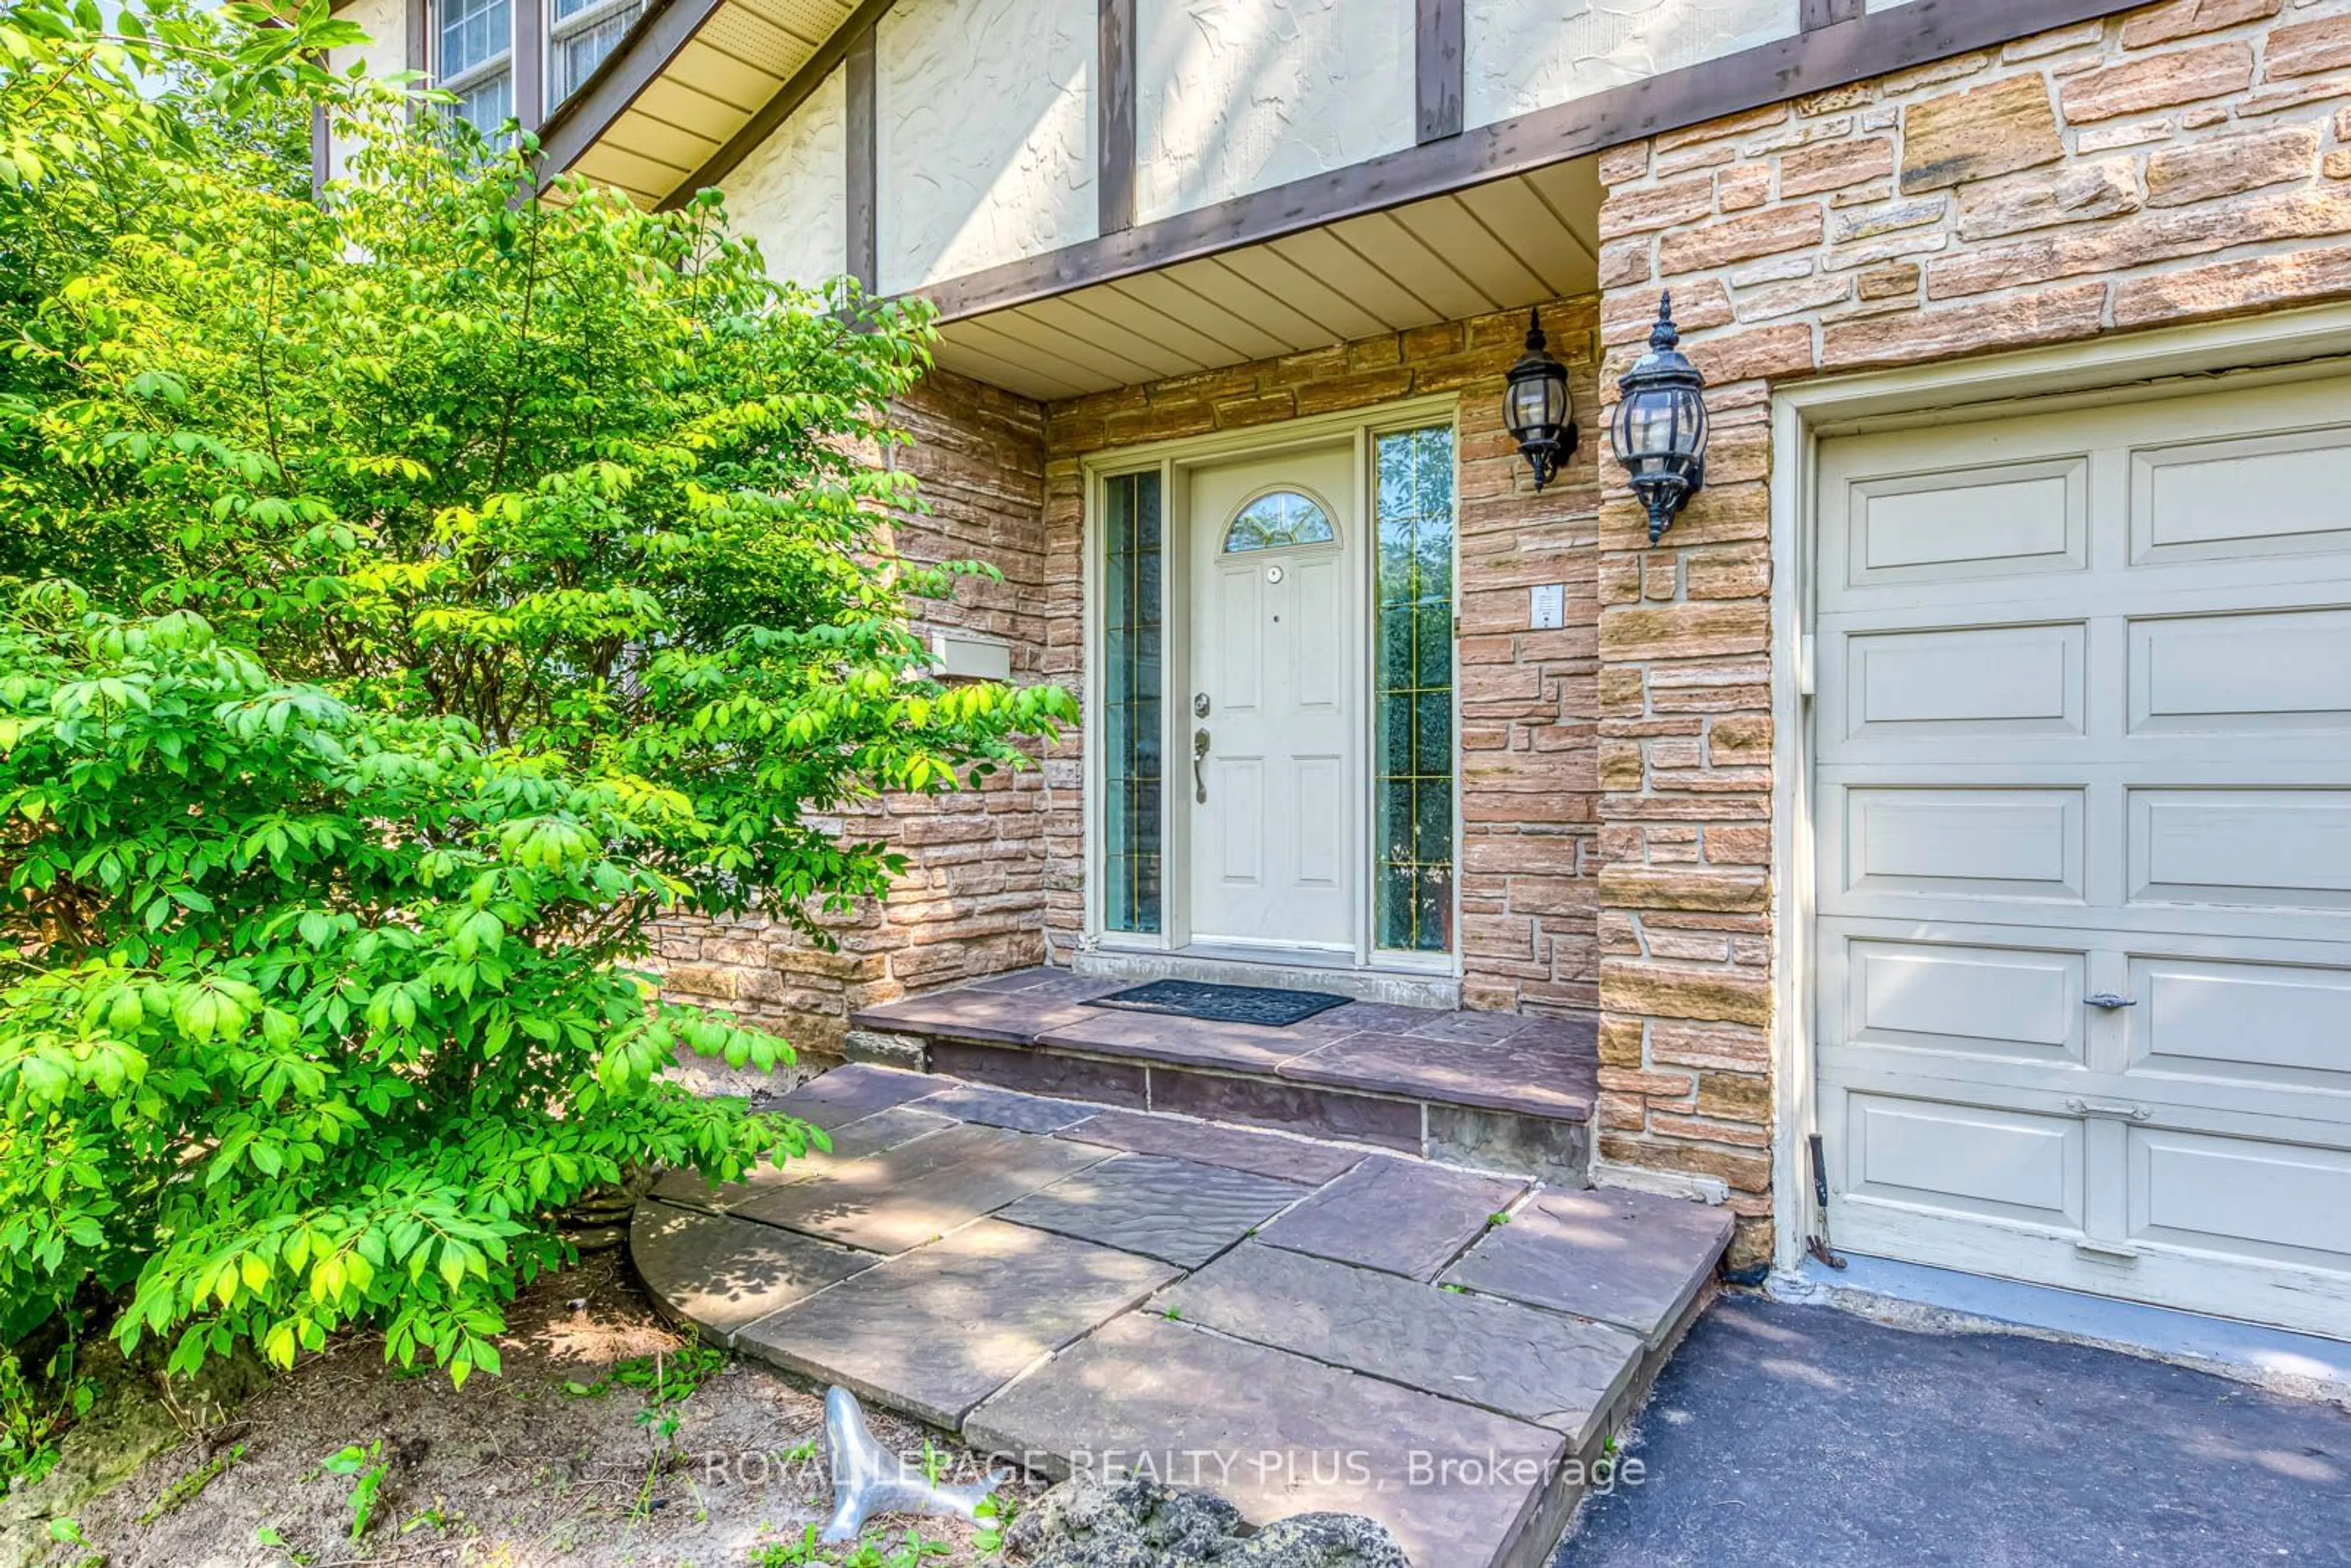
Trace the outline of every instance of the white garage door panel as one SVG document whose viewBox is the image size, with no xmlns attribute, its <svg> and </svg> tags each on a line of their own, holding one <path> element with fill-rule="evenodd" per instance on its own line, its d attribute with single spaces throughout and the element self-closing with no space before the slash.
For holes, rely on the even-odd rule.
<svg viewBox="0 0 2351 1568">
<path fill-rule="evenodd" d="M 1840 886 L 1858 894 L 1978 900 L 2019 899 L 2079 901 L 2083 888 L 2083 796 L 2077 790 L 1884 789 L 1841 789 L 1846 849 Z"/>
<path fill-rule="evenodd" d="M 1813 622 L 1820 686 L 1812 706 L 1816 1058 L 1837 1245 L 2351 1337 L 2351 419 L 2313 428 L 2312 411 L 2351 411 L 2351 383 L 2325 383 L 2022 415 L 1822 444 Z"/>
<path fill-rule="evenodd" d="M 1996 1109 L 1855 1094 L 1847 1099 L 1854 1161 L 1850 1195 L 1856 1202 L 1910 1206 L 1947 1213 L 1968 1213 L 2077 1229 L 2082 1218 L 2084 1125 L 2080 1122 Z"/>
<path fill-rule="evenodd" d="M 1958 629 L 1853 636 L 1847 641 L 1848 737 L 1876 741 L 1952 737 L 2081 736 L 2085 728 L 2085 627 L 2075 624 Z"/>
<path fill-rule="evenodd" d="M 2132 1239 L 2167 1241 L 2335 1270 L 2351 1269 L 2351 1154 L 2172 1132 L 2133 1130 L 2130 1136 Z"/>
<path fill-rule="evenodd" d="M 2218 963 L 2175 956 L 2133 958 L 2128 992 L 2141 1000 L 2132 1023 L 2133 1071 L 2205 1075 L 2239 1082 L 2267 1082 L 2351 1097 L 2351 971 L 2253 963 Z"/>
<path fill-rule="evenodd" d="M 2336 737 L 2351 728 L 2351 610 L 2330 610 L 2141 620 L 2129 623 L 2132 735 L 2293 734 L 2315 731 Z"/>
<path fill-rule="evenodd" d="M 1858 482 L 1854 486 L 1846 582 L 1857 586 L 2081 570 L 2085 562 L 2085 466 L 2078 459 L 2016 465 L 1995 465 Z"/>
<path fill-rule="evenodd" d="M 2084 1061 L 2085 956 L 2080 953 L 2013 951 L 1947 945 L 1855 941 L 1847 946 L 1849 1040 L 1855 1043 L 1992 1055 L 2079 1066 Z"/>
<path fill-rule="evenodd" d="M 2147 789 L 2129 792 L 2131 899 L 2136 903 L 2164 902 L 2335 910 L 2351 908 L 2351 790 L 2247 790 Z"/>
<path fill-rule="evenodd" d="M 2351 492 L 2351 441 L 2337 428 L 2209 444 L 2144 450 L 2134 454 L 2133 561 L 2144 563 L 2351 549 L 2342 502 Z"/>
</svg>

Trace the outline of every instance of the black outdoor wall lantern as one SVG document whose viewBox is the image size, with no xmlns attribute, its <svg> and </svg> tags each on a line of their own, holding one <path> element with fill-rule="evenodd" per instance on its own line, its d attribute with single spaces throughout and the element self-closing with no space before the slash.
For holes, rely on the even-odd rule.
<svg viewBox="0 0 2351 1568">
<path fill-rule="evenodd" d="M 1509 370 L 1505 398 L 1505 423 L 1533 471 L 1535 489 L 1540 492 L 1575 449 L 1579 440 L 1564 365 L 1549 353 L 1538 310 L 1531 310 L 1524 356 Z"/>
<path fill-rule="evenodd" d="M 1648 350 L 1619 381 L 1621 398 L 1612 431 L 1616 457 L 1630 475 L 1630 485 L 1648 512 L 1650 542 L 1656 543 L 1679 510 L 1703 485 L 1708 419 L 1702 395 L 1704 377 L 1678 349 L 1678 333 L 1671 319 L 1669 292 L 1661 294 L 1659 318 L 1650 335 Z"/>
</svg>

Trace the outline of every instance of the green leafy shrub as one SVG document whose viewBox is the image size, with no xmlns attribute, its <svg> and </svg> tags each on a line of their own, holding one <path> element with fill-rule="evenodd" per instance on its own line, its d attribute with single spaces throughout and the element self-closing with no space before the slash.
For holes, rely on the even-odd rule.
<svg viewBox="0 0 2351 1568">
<path fill-rule="evenodd" d="M 185 1371 L 244 1336 L 282 1364 L 354 1318 L 381 1322 L 403 1363 L 423 1348 L 455 1374 L 496 1365 L 497 1301 L 559 1255 L 538 1218 L 646 1160 L 735 1176 L 758 1156 L 801 1147 L 801 1132 L 654 1082 L 680 1044 L 739 1063 L 773 1065 L 780 1042 L 708 1014 L 650 1003 L 644 980 L 589 955 L 613 903 L 662 895 L 664 847 L 700 831 L 683 795 L 620 778 L 580 781 L 542 759 L 485 750 L 456 719 L 363 713 L 319 688 L 278 682 L 186 611 L 126 624 L 51 591 L 0 626 L 0 809 L 12 821 L 8 880 L 45 936 L 0 997 L 0 1093 L 10 1132 L 0 1155 L 0 1299 L 21 1310 L 90 1281 L 137 1282 L 116 1332 L 128 1348 L 150 1333 L 180 1332 L 171 1364 Z"/>
<path fill-rule="evenodd" d="M 17 344 L 0 380 L 0 580 L 9 579 L 0 650 L 0 1343 L 78 1299 L 128 1291 L 114 1331 L 127 1348 L 161 1334 L 181 1371 L 246 1340 L 282 1364 L 347 1323 L 380 1325 L 394 1359 L 495 1371 L 502 1301 L 561 1254 L 547 1217 L 634 1166 L 690 1165 L 718 1180 L 802 1146 L 807 1130 L 668 1087 L 660 1075 L 680 1049 L 768 1067 L 789 1047 L 721 1016 L 664 1006 L 632 964 L 666 915 L 762 911 L 821 942 L 834 915 L 887 889 L 904 860 L 852 828 L 882 790 L 947 791 L 1023 759 L 1026 739 L 1075 715 L 1065 692 L 936 682 L 907 607 L 984 567 L 900 560 L 887 522 L 920 501 L 890 462 L 889 403 L 922 374 L 929 330 L 921 310 L 775 285 L 712 194 L 660 215 L 572 181 L 538 202 L 529 143 L 501 152 L 371 83 L 328 80 L 310 60 L 344 32 L 316 0 L 283 28 L 251 11 L 114 23 L 18 0 L 0 70 L 0 253 L 41 257 L 4 329 Z M 315 100 L 366 142 L 351 178 L 324 193 L 255 172 L 275 142 L 223 127 Z M 141 84 L 177 70 L 193 82 L 150 98 Z"/>
</svg>

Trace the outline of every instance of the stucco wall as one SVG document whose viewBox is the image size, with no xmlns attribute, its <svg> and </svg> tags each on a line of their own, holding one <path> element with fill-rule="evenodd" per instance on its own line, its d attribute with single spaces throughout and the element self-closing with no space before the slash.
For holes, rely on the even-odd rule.
<svg viewBox="0 0 2351 1568">
<path fill-rule="evenodd" d="M 1601 1038 L 1600 1153 L 1606 1160 L 1720 1177 L 1743 1218 L 1735 1263 L 1770 1255 L 1772 999 L 1771 553 L 1770 456 L 1768 420 L 1775 383 L 1823 371 L 1927 362 L 2351 295 L 2351 0 L 2173 0 L 1650 139 L 1602 155 L 1604 388 L 1638 354 L 1662 287 L 1669 287 L 1716 423 L 1706 487 L 1653 550 L 1641 510 L 1610 465 L 1600 522 Z"/>
<path fill-rule="evenodd" d="M 727 206 L 737 232 L 758 241 L 771 277 L 811 284 L 846 271 L 846 96 L 844 69 L 836 68 L 807 100 L 725 180 Z"/>
<path fill-rule="evenodd" d="M 1471 127 L 1499 120 L 1794 35 L 1799 29 L 1799 0 L 1478 0 L 1465 7 L 1465 121 Z"/>
<path fill-rule="evenodd" d="M 369 76 L 381 78 L 407 70 L 406 0 L 354 0 L 338 12 L 338 19 L 351 22 L 367 33 L 369 42 L 329 50 L 329 68 L 340 76 L 355 62 L 364 61 Z M 350 149 L 349 138 L 330 135 L 325 178 L 335 178 L 346 174 Z"/>
<path fill-rule="evenodd" d="M 1458 639 L 1456 645 L 1462 830 L 1459 867 L 1464 1005 L 1487 1010 L 1590 1009 L 1596 999 L 1595 901 L 1597 659 L 1594 574 L 1598 482 L 1592 350 L 1596 302 L 1589 296 L 1543 307 L 1552 348 L 1569 366 L 1572 393 L 1586 415 L 1583 446 L 1540 496 L 1500 418 L 1504 373 L 1520 353 L 1527 316 L 1520 310 L 1455 321 L 1050 405 L 1046 524 L 1048 674 L 1073 688 L 1083 682 L 1082 458 L 1105 449 L 1361 408 L 1430 393 L 1458 392 Z M 1081 749 L 1074 734 L 1048 758 L 1050 935 L 1056 958 L 1065 962 L 1083 933 L 1085 877 Z M 1530 630 L 1530 587 L 1555 581 L 1566 584 L 1563 628 Z"/>
<path fill-rule="evenodd" d="M 1096 0 L 904 0 L 883 17 L 876 35 L 880 286 L 893 293 L 1081 241 L 1097 234 L 1095 80 L 1099 60 Z"/>
<path fill-rule="evenodd" d="M 1147 221 L 1332 170 L 1413 143 L 1415 0 L 1137 0 L 1136 217 Z"/>
</svg>

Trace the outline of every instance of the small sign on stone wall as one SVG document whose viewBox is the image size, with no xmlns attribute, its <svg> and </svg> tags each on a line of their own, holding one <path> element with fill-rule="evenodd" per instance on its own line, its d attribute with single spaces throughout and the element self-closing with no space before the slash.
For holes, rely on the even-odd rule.
<svg viewBox="0 0 2351 1568">
<path fill-rule="evenodd" d="M 939 661 L 939 674 L 944 678 L 1003 682 L 1009 679 L 1011 673 L 1011 652 L 1008 644 L 996 641 L 946 632 L 935 632 L 931 640 L 933 651 Z"/>
</svg>

